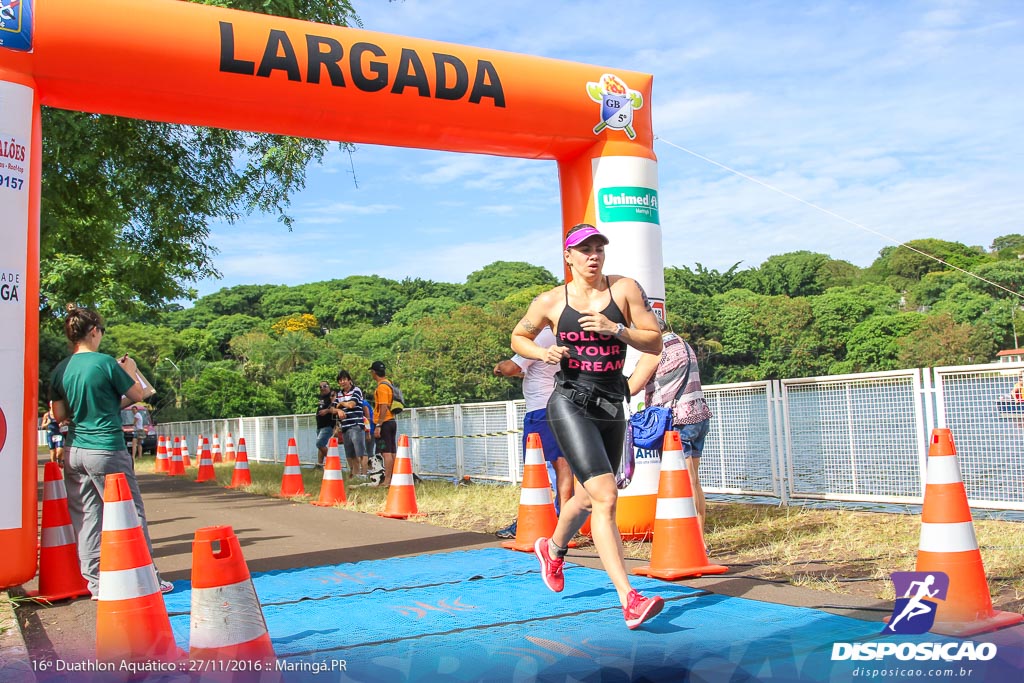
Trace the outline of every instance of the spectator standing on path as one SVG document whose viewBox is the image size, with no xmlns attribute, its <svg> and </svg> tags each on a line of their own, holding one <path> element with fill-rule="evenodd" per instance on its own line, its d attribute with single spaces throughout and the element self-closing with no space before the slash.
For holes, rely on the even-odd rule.
<svg viewBox="0 0 1024 683">
<path fill-rule="evenodd" d="M 384 463 L 384 479 L 379 486 L 390 487 L 393 472 L 395 456 L 397 449 L 397 424 L 391 408 L 394 398 L 393 391 L 389 382 L 386 377 L 386 366 L 382 361 L 378 360 L 372 363 L 369 370 L 373 379 L 377 384 L 374 394 L 374 413 L 376 420 L 374 436 L 382 442 L 381 453 Z"/>
<path fill-rule="evenodd" d="M 672 409 L 672 428 L 679 433 L 683 453 L 691 478 L 696 513 L 703 541 L 706 512 L 706 503 L 698 472 L 700 460 L 712 413 L 703 396 L 697 358 L 693 349 L 685 340 L 667 329 L 667 325 L 659 319 L 663 333 L 663 350 L 660 355 L 646 354 L 642 355 L 629 379 L 630 395 L 636 395 L 641 389 L 645 389 L 644 406 L 660 406 Z"/>
<path fill-rule="evenodd" d="M 98 351 L 104 332 L 103 321 L 97 313 L 69 305 L 64 325 L 65 333 L 72 347 L 72 354 L 57 365 L 50 378 L 51 409 L 58 420 L 70 419 L 72 423 L 69 433 L 65 475 L 69 511 L 77 538 L 81 570 L 94 599 L 98 599 L 100 547 L 104 508 L 103 499 L 106 475 L 120 473 L 125 475 L 151 557 L 153 552 L 141 494 L 135 474 L 132 458 L 126 447 L 120 416 L 122 407 L 143 399 L 145 390 L 138 379 L 136 362 L 126 355 L 117 361 Z M 159 579 L 160 590 L 165 593 L 173 590 L 173 585 Z"/>
<path fill-rule="evenodd" d="M 659 597 L 646 598 L 630 587 L 616 515 L 618 491 L 614 474 L 622 458 L 626 424 L 624 404 L 628 384 L 622 373 L 628 345 L 644 353 L 661 354 L 662 343 L 658 322 L 640 285 L 633 279 L 603 273 L 607 238 L 590 224 L 579 224 L 566 233 L 563 257 L 571 272 L 570 281 L 537 296 L 511 334 L 512 349 L 522 356 L 560 365 L 556 386 L 548 404 L 548 422 L 580 486 L 565 504 L 551 538 L 538 538 L 534 548 L 545 585 L 555 593 L 564 590 L 564 560 L 569 543 L 589 516 L 594 543 L 603 566 L 617 592 L 627 627 L 633 629 L 660 612 L 665 602 Z M 545 326 L 553 327 L 558 344 L 545 348 L 534 341 Z"/>
<path fill-rule="evenodd" d="M 359 387 L 355 385 L 349 372 L 342 370 L 338 373 L 337 378 L 340 388 L 336 395 L 335 404 L 340 426 L 340 430 L 351 477 L 365 475 L 366 460 L 364 418 L 363 393 Z"/>
<path fill-rule="evenodd" d="M 318 451 L 318 461 L 314 468 L 323 469 L 324 464 L 328 450 L 329 440 L 333 435 L 336 422 L 336 415 L 334 407 L 335 396 L 328 381 L 321 381 L 319 385 L 319 392 L 316 416 L 316 427 L 317 431 L 316 444 Z"/>
<path fill-rule="evenodd" d="M 547 421 L 547 403 L 554 389 L 555 376 L 559 366 L 517 355 L 510 359 L 498 363 L 493 370 L 495 375 L 509 377 L 522 376 L 526 411 L 523 424 L 522 448 L 525 457 L 527 438 L 530 433 L 538 433 L 541 438 L 544 455 L 550 473 L 554 474 L 552 481 L 555 486 L 555 502 L 556 514 L 560 513 L 561 505 L 572 497 L 574 485 L 572 472 L 560 449 Z M 547 347 L 557 344 L 550 327 L 545 327 L 534 340 L 540 346 Z M 517 519 L 508 526 L 496 532 L 496 537 L 508 539 L 515 538 L 517 530 Z"/>
<path fill-rule="evenodd" d="M 142 454 L 142 446 L 146 435 L 143 416 L 136 405 L 131 406 L 133 422 L 133 433 L 132 452 L 133 460 L 138 460 Z"/>
</svg>

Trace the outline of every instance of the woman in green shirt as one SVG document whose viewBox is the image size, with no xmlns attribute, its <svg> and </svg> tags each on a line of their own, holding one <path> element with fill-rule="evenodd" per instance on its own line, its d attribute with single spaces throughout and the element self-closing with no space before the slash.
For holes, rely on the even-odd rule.
<svg viewBox="0 0 1024 683">
<path fill-rule="evenodd" d="M 120 419 L 120 409 L 142 399 L 144 390 L 138 378 L 136 362 L 126 355 L 119 360 L 98 352 L 104 333 L 103 321 L 96 312 L 69 305 L 64 327 L 73 353 L 58 364 L 50 378 L 51 409 L 58 420 L 69 419 L 71 423 L 65 448 L 65 478 L 69 510 L 78 541 L 78 551 L 82 573 L 95 600 L 99 595 L 99 564 L 105 478 L 107 474 L 122 473 L 126 477 L 151 557 L 153 553 L 143 504 L 131 456 L 126 447 Z M 162 593 L 174 588 L 169 582 L 159 581 Z"/>
</svg>

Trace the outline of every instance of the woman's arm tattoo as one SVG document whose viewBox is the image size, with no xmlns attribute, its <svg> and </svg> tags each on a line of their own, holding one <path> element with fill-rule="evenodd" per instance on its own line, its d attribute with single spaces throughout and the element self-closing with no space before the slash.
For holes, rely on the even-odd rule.
<svg viewBox="0 0 1024 683">
<path fill-rule="evenodd" d="M 529 319 L 524 317 L 519 323 L 526 331 L 530 333 L 534 333 L 538 331 L 538 329 Z"/>
</svg>

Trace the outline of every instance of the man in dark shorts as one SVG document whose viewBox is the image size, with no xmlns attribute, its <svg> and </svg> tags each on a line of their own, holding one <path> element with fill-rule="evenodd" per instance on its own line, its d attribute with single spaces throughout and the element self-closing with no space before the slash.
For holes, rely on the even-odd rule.
<svg viewBox="0 0 1024 683">
<path fill-rule="evenodd" d="M 376 384 L 374 395 L 374 413 L 376 420 L 374 436 L 382 443 L 380 453 L 383 458 L 385 472 L 383 481 L 378 485 L 386 487 L 390 486 L 393 473 L 395 456 L 397 449 L 397 424 L 391 408 L 394 398 L 394 394 L 391 385 L 386 376 L 386 366 L 382 361 L 378 360 L 372 363 L 369 370 L 372 378 Z"/>
<path fill-rule="evenodd" d="M 558 366 L 516 355 L 512 359 L 496 364 L 493 372 L 497 376 L 522 376 L 526 412 L 524 416 L 522 446 L 525 457 L 527 438 L 530 433 L 540 434 L 545 459 L 548 465 L 549 475 L 555 487 L 555 503 L 556 514 L 560 512 L 561 505 L 572 497 L 574 485 L 572 472 L 559 447 L 556 439 L 547 422 L 547 404 L 554 387 L 554 379 Z M 517 536 L 517 519 L 510 524 L 494 533 L 498 538 L 511 539 Z M 550 328 L 544 328 L 535 341 L 541 345 L 554 345 L 556 341 Z"/>
<path fill-rule="evenodd" d="M 322 380 L 319 385 L 319 394 L 316 415 L 316 427 L 317 431 L 316 444 L 318 451 L 318 461 L 315 467 L 322 470 L 328 449 L 329 441 L 334 432 L 336 410 L 334 406 L 334 394 L 329 383 Z"/>
</svg>

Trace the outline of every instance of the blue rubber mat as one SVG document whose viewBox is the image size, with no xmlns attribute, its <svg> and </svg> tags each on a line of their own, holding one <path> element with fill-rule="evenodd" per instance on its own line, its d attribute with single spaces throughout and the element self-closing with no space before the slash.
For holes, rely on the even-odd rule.
<svg viewBox="0 0 1024 683">
<path fill-rule="evenodd" d="M 382 588 L 386 589 L 466 581 L 475 577 L 489 578 L 537 571 L 539 564 L 532 553 L 515 552 L 500 548 L 489 548 L 472 551 L 459 551 L 410 557 L 265 572 L 252 574 L 253 583 L 261 605 L 292 602 L 302 599 L 314 599 L 363 593 Z M 190 581 L 176 581 L 175 591 L 164 596 L 168 614 L 184 614 L 190 611 Z M 566 563 L 566 570 L 576 566 Z"/>
<path fill-rule="evenodd" d="M 658 593 L 667 600 L 663 613 L 634 632 L 625 627 L 614 589 L 604 571 L 566 564 L 566 591 L 555 595 L 542 586 L 533 555 L 496 548 L 266 573 L 254 577 L 271 639 L 287 682 L 378 681 L 705 681 L 807 683 L 814 681 L 905 680 L 907 669 L 940 681 L 953 670 L 978 681 L 1017 681 L 1024 656 L 1020 634 L 1000 642 L 998 658 L 990 662 L 894 661 L 832 661 L 835 643 L 952 641 L 937 635 L 905 636 L 882 634 L 882 622 L 868 622 L 809 609 L 723 596 L 643 577 L 630 577 L 634 587 L 648 595 Z M 180 613 L 170 619 L 178 646 L 188 650 L 189 615 Z M 181 593 L 165 596 L 169 605 L 189 606 L 188 582 L 180 582 Z"/>
<path fill-rule="evenodd" d="M 264 606 L 263 613 L 276 652 L 279 656 L 337 648 L 510 623 L 555 618 L 568 614 L 619 605 L 616 594 L 605 572 L 580 567 L 566 572 L 567 589 L 557 596 L 544 587 L 536 570 L 530 575 L 513 575 L 438 585 L 414 586 L 315 600 Z M 638 578 L 632 582 L 637 589 L 671 598 L 700 595 L 701 591 L 681 585 L 669 584 L 646 578 Z M 170 618 L 175 640 L 186 650 L 190 625 L 190 615 L 178 615 Z M 392 575 L 392 585 L 405 583 L 397 572 Z"/>
<path fill-rule="evenodd" d="M 670 681 L 688 679 L 700 681 L 822 681 L 830 678 L 804 675 L 828 673 L 822 642 L 831 647 L 832 639 L 856 639 L 878 631 L 878 625 L 809 610 L 716 596 L 669 600 L 662 614 L 637 631 L 626 630 L 618 605 L 597 612 L 520 624 L 497 625 L 489 628 L 351 648 L 284 660 L 293 666 L 336 666 L 344 660 L 346 669 L 321 680 L 352 681 L 422 681 L 533 680 Z M 594 599 L 591 604 L 608 603 L 606 599 Z"/>
</svg>

